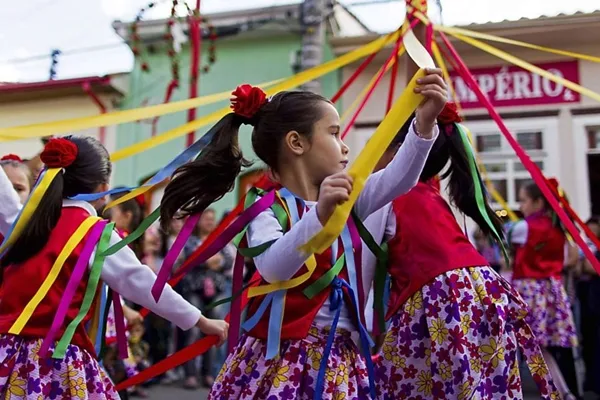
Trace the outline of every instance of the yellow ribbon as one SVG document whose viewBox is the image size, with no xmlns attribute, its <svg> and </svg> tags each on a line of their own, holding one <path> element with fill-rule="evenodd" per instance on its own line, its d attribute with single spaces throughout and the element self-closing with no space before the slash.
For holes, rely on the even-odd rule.
<svg viewBox="0 0 600 400">
<path fill-rule="evenodd" d="M 127 110 L 115 111 L 99 115 L 51 121 L 46 122 L 0 129 L 0 141 L 9 141 L 46 136 L 49 134 L 58 134 L 71 132 L 105 126 L 122 124 L 164 115 L 215 103 L 221 101 L 228 100 L 231 96 L 231 91 L 228 91 L 180 101 L 179 101 Z M 275 80 L 263 83 L 257 86 L 266 87 L 271 86 L 284 80 L 282 79 Z"/>
<path fill-rule="evenodd" d="M 56 134 L 103 126 L 136 121 L 200 106 L 228 99 L 232 93 L 228 91 L 199 98 L 129 110 L 113 112 L 101 115 L 48 122 L 37 124 L 0 129 L 0 137 L 7 139 L 17 139 L 46 136 L 50 134 Z M 384 45 L 398 37 L 399 32 L 389 35 L 383 36 L 361 47 L 335 59 L 285 79 L 276 80 L 259 85 L 263 87 L 276 85 L 268 92 L 273 93 L 291 89 L 342 67 L 376 51 Z M 228 107 L 155 137 L 160 138 L 167 135 L 170 140 L 208 124 L 217 120 L 230 111 Z M 137 153 L 147 148 L 134 145 L 130 147 L 131 151 L 123 149 L 113 154 L 113 162 Z M 147 140 L 143 142 L 151 148 L 168 140 Z"/>
<path fill-rule="evenodd" d="M 561 77 L 559 77 L 541 68 L 527 62 L 519 58 L 480 41 L 457 33 L 449 33 L 454 37 L 497 57 L 520 67 L 531 72 L 541 76 L 581 94 L 600 102 L 600 94 Z"/>
<path fill-rule="evenodd" d="M 275 85 L 266 91 L 269 96 L 285 90 L 290 90 L 340 68 L 376 51 L 384 44 L 396 39 L 400 33 L 397 33 L 380 38 L 360 48 L 321 65 L 299 73 L 290 78 Z M 131 146 L 118 150 L 111 155 L 111 161 L 117 161 L 126 158 L 174 139 L 192 131 L 195 131 L 210 123 L 214 123 L 231 111 L 228 106 L 191 122 L 185 124 L 168 131 L 162 134 L 139 142 Z"/>
<path fill-rule="evenodd" d="M 308 254 L 323 253 L 339 237 L 350 215 L 352 209 L 369 176 L 377 163 L 399 130 L 423 99 L 423 96 L 414 92 L 417 85 L 417 80 L 425 75 L 423 68 L 430 68 L 436 66 L 429 54 L 415 36 L 411 29 L 405 33 L 403 40 L 406 51 L 412 59 L 421 69 L 413 76 L 400 97 L 395 103 L 390 111 L 383 120 L 371 138 L 366 144 L 348 172 L 353 180 L 353 188 L 348 201 L 336 207 L 333 213 L 321 231 L 308 241 L 305 245 L 301 246 L 299 250 Z"/>
<path fill-rule="evenodd" d="M 585 54 L 562 50 L 545 47 L 515 40 L 484 33 L 469 30 L 462 28 L 438 25 L 434 25 L 435 30 L 453 35 L 457 34 L 479 39 L 486 40 L 518 46 L 555 54 L 588 61 L 600 63 L 600 57 L 597 57 Z"/>
<path fill-rule="evenodd" d="M 12 232 L 9 237 L 7 237 L 0 247 L 0 254 L 4 253 L 4 251 L 16 241 L 29 221 L 42 200 L 43 196 L 54 179 L 61 170 L 60 168 L 47 169 L 41 180 L 37 185 L 25 204 L 24 208 L 21 213 Z"/>
<path fill-rule="evenodd" d="M 83 239 L 88 232 L 100 218 L 90 216 L 81 224 L 69 239 L 66 244 L 57 257 L 48 275 L 34 296 L 30 301 L 9 330 L 9 334 L 19 335 L 24 327 L 31 317 L 33 313 L 40 303 L 45 297 L 57 278 L 65 262 L 75 248 Z"/>
<path fill-rule="evenodd" d="M 292 289 L 290 288 L 296 287 L 307 281 L 317 268 L 316 259 L 312 253 L 305 262 L 307 272 L 295 278 L 286 281 L 276 282 L 256 287 L 250 287 L 248 291 L 248 297 L 250 298 L 270 293 L 274 291 Z M 278 192 L 276 194 L 282 204 L 285 211 L 288 216 L 288 220 L 291 221 L 290 213 L 286 203 L 280 196 Z"/>
<path fill-rule="evenodd" d="M 400 97 L 369 140 L 348 172 L 353 180 L 353 188 L 348 201 L 336 207 L 334 212 L 321 231 L 312 238 L 304 245 L 299 250 L 309 254 L 324 252 L 333 243 L 341 233 L 350 215 L 352 209 L 369 176 L 377 163 L 401 127 L 407 120 L 423 99 L 421 95 L 414 93 L 417 79 L 425 75 L 421 68 L 413 77 Z"/>
</svg>

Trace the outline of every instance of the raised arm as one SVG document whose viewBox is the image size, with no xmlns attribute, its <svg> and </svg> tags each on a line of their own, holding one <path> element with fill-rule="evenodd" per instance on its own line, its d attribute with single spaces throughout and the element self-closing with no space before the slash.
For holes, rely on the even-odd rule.
<svg viewBox="0 0 600 400">
<path fill-rule="evenodd" d="M 17 216 L 22 206 L 18 195 L 14 189 L 3 168 L 0 166 L 0 234 L 5 237 Z"/>
<path fill-rule="evenodd" d="M 433 136 L 427 139 L 419 137 L 415 131 L 415 119 L 410 125 L 406 139 L 390 163 L 387 167 L 371 175 L 367 180 L 364 188 L 357 200 L 354 210 L 363 221 L 371 214 L 399 196 L 406 193 L 416 185 L 432 147 L 436 139 L 439 131 L 436 124 L 433 129 Z"/>
</svg>

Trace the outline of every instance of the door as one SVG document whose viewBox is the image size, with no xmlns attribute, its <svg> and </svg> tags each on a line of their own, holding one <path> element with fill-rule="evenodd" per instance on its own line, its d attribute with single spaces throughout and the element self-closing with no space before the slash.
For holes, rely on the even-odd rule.
<svg viewBox="0 0 600 400">
<path fill-rule="evenodd" d="M 591 214 L 594 215 L 600 215 L 600 154 L 587 154 L 588 161 L 588 165 L 589 187 L 590 192 Z"/>
</svg>

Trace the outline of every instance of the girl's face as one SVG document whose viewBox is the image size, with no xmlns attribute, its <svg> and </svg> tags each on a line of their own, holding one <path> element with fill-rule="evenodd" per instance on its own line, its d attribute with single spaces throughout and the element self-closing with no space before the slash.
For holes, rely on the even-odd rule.
<svg viewBox="0 0 600 400">
<path fill-rule="evenodd" d="M 314 184 L 319 185 L 326 177 L 344 170 L 348 163 L 348 157 L 349 149 L 341 139 L 340 124 L 340 118 L 334 106 L 326 102 L 321 102 L 320 106 L 323 117 L 315 123 L 313 127 L 313 133 L 310 139 L 304 136 L 298 136 L 295 142 L 293 135 L 288 134 L 287 139 L 288 145 L 293 153 L 302 157 L 305 169 Z"/>
<path fill-rule="evenodd" d="M 145 231 L 143 244 L 144 248 L 144 254 L 148 255 L 155 254 L 159 253 L 161 248 L 161 240 L 160 236 L 157 232 L 148 230 L 150 231 Z"/>
<path fill-rule="evenodd" d="M 3 168 L 8 178 L 12 184 L 14 189 L 19 196 L 22 205 L 24 204 L 31 191 L 30 181 L 26 173 L 23 168 L 17 166 L 11 165 L 2 165 Z"/>
<path fill-rule="evenodd" d="M 118 205 L 110 209 L 111 217 L 111 221 L 115 223 L 115 227 L 119 230 L 128 232 L 131 226 L 132 214 L 131 212 L 124 212 L 119 205 Z"/>
<path fill-rule="evenodd" d="M 180 218 L 173 218 L 171 221 L 170 226 L 170 230 L 169 234 L 174 236 L 178 235 L 181 230 L 182 229 L 184 224 L 184 220 Z"/>
<path fill-rule="evenodd" d="M 542 198 L 535 200 L 532 199 L 525 188 L 521 187 L 519 191 L 520 210 L 523 214 L 525 218 L 526 217 L 541 211 L 544 209 L 544 202 Z"/>
</svg>

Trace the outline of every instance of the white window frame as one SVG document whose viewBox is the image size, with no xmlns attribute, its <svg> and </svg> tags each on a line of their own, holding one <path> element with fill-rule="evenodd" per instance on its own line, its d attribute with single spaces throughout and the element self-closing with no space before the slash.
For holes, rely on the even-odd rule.
<svg viewBox="0 0 600 400">
<path fill-rule="evenodd" d="M 574 161 L 574 176 L 570 177 L 574 180 L 576 195 L 574 200 L 575 206 L 575 210 L 584 221 L 590 216 L 591 208 L 589 180 L 589 175 L 587 161 L 587 154 L 600 154 L 600 149 L 589 149 L 587 133 L 589 127 L 593 127 L 600 126 L 600 115 L 597 114 L 593 115 L 572 116 L 572 130 L 574 137 L 574 148 L 575 152 Z"/>
<path fill-rule="evenodd" d="M 490 179 L 506 180 L 507 186 L 507 203 L 511 209 L 519 209 L 517 198 L 518 194 L 514 191 L 514 182 L 518 179 L 531 179 L 530 173 L 526 170 L 520 171 L 515 170 L 515 161 L 520 162 L 515 152 L 500 131 L 496 123 L 492 120 L 469 122 L 467 119 L 466 124 L 472 132 L 475 145 L 477 136 L 489 134 L 498 134 L 502 135 L 501 150 L 478 154 L 479 158 L 483 164 L 500 163 L 506 163 L 506 171 L 498 172 L 487 172 Z M 533 118 L 519 118 L 504 120 L 505 124 L 515 139 L 518 133 L 538 131 L 542 132 L 542 142 L 543 150 L 526 150 L 533 162 L 543 161 L 543 173 L 547 176 L 558 176 L 560 168 L 558 124 L 558 117 L 535 117 Z M 491 203 L 495 209 L 501 208 L 498 203 Z"/>
</svg>

